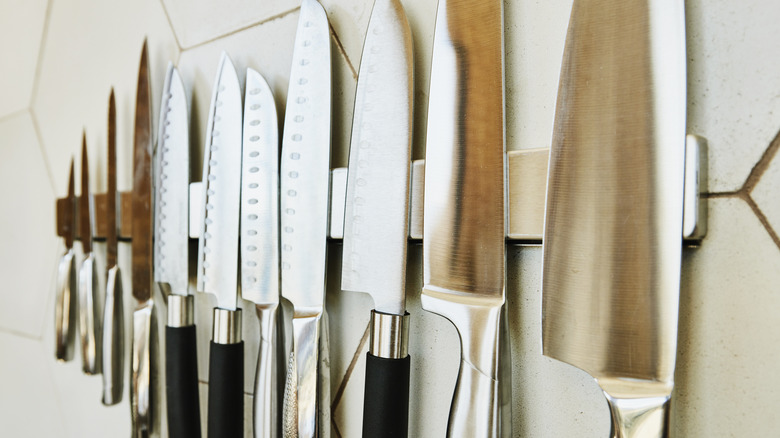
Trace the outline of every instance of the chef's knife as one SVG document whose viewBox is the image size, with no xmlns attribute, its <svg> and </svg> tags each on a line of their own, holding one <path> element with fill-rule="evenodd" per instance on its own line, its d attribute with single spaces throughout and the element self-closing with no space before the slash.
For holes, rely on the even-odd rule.
<svg viewBox="0 0 780 438">
<path fill-rule="evenodd" d="M 154 255 L 154 279 L 167 297 L 168 309 L 165 360 L 168 431 L 171 438 L 200 437 L 201 432 L 197 366 L 196 333 L 193 296 L 188 293 L 188 237 L 189 137 L 187 99 L 182 81 L 176 68 L 169 62 L 163 86 L 155 163 L 155 200 L 154 223 L 155 246 Z"/>
<path fill-rule="evenodd" d="M 374 298 L 375 307 L 371 315 L 371 340 L 367 356 L 363 424 L 363 437 L 407 437 L 410 359 L 408 352 L 408 315 L 405 311 L 405 283 L 409 201 L 413 88 L 413 63 L 411 34 L 403 8 L 399 0 L 377 0 L 374 5 L 364 45 L 357 87 L 351 139 L 343 244 L 342 289 L 367 293 Z"/>
<path fill-rule="evenodd" d="M 96 259 L 92 249 L 92 225 L 94 221 L 94 212 L 93 201 L 89 187 L 89 173 L 85 132 L 82 139 L 81 188 L 81 195 L 79 199 L 79 218 L 80 234 L 84 257 L 79 274 L 79 324 L 82 353 L 82 369 L 84 373 L 90 375 L 99 374 L 101 362 L 99 349 L 100 337 L 98 291 Z"/>
<path fill-rule="evenodd" d="M 77 277 L 75 271 L 75 260 L 73 246 L 76 231 L 75 208 L 76 199 L 75 194 L 74 165 L 73 158 L 71 160 L 68 188 L 68 193 L 63 211 L 65 228 L 64 239 L 66 250 L 61 259 L 58 268 L 55 310 L 55 355 L 58 361 L 70 361 L 73 356 L 75 339 L 76 319 L 75 305 L 77 289 Z"/>
<path fill-rule="evenodd" d="M 499 417 L 499 336 L 501 308 L 505 301 L 505 233 L 503 57 L 503 13 L 501 0 L 440 0 L 438 7 L 433 53 L 428 118 L 424 204 L 423 277 L 422 305 L 424 309 L 444 316 L 454 324 L 460 334 L 462 358 L 448 425 L 448 437 L 486 437 L 509 436 Z"/>
<path fill-rule="evenodd" d="M 281 208 L 281 295 L 293 304 L 293 345 L 288 357 L 288 366 L 283 411 L 283 434 L 287 437 L 314 437 L 317 432 L 317 407 L 318 385 L 317 379 L 319 328 L 324 305 L 329 191 L 331 116 L 331 73 L 329 25 L 325 11 L 316 0 L 302 0 L 293 56 L 282 143 L 280 204 Z"/>
<path fill-rule="evenodd" d="M 121 401 L 123 389 L 123 364 L 124 350 L 123 317 L 121 274 L 117 261 L 117 202 L 119 195 L 117 189 L 116 166 L 116 112 L 114 92 L 112 87 L 109 100 L 108 131 L 108 182 L 106 222 L 107 226 L 106 251 L 107 281 L 103 317 L 103 332 L 102 336 L 103 348 L 102 354 L 103 384 L 103 395 L 102 402 L 106 405 L 114 405 Z"/>
<path fill-rule="evenodd" d="M 279 155 L 278 126 L 275 102 L 270 88 L 263 77 L 256 70 L 248 69 L 246 76 L 246 90 L 244 108 L 241 210 L 241 292 L 244 299 L 254 302 L 260 326 L 260 343 L 254 394 L 253 425 L 255 438 L 275 438 L 279 436 L 281 418 L 279 409 L 281 393 L 277 389 L 279 379 L 277 362 L 280 357 L 276 352 L 278 345 L 276 328 L 279 300 Z"/>
<path fill-rule="evenodd" d="M 239 219 L 241 183 L 242 141 L 242 95 L 236 71 L 229 57 L 223 52 L 216 75 L 209 113 L 203 167 L 203 203 L 202 230 L 199 241 L 197 287 L 199 291 L 214 294 L 218 302 L 213 314 L 213 328 L 210 349 L 208 409 L 208 437 L 243 437 L 244 375 L 243 369 L 244 345 L 241 336 L 241 309 L 237 309 L 237 298 Z"/>
<path fill-rule="evenodd" d="M 138 302 L 133 314 L 133 326 L 131 372 L 131 397 L 133 437 L 148 437 L 152 432 L 151 387 L 150 383 L 152 359 L 151 355 L 153 351 L 150 347 L 153 324 L 154 303 L 152 297 L 152 264 L 153 240 L 152 217 L 153 213 L 152 196 L 152 151 L 151 96 L 148 74 L 148 50 L 146 40 L 143 46 L 139 68 L 136 101 L 134 141 L 132 215 L 132 295 Z"/>
<path fill-rule="evenodd" d="M 666 437 L 676 351 L 678 302 L 680 279 L 686 108 L 685 27 L 683 2 L 668 0 L 623 1 L 619 0 L 574 1 L 565 49 L 551 150 L 544 243 L 543 278 L 543 354 L 575 366 L 591 374 L 605 393 L 612 413 L 613 437 Z"/>
</svg>

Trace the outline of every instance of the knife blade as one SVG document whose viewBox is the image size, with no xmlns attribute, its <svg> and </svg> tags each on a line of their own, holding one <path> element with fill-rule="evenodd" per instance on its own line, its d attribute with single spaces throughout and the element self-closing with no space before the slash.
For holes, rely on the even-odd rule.
<svg viewBox="0 0 780 438">
<path fill-rule="evenodd" d="M 400 0 L 377 0 L 373 7 L 364 45 L 357 85 L 349 162 L 342 262 L 342 289 L 370 294 L 376 304 L 371 316 L 371 341 L 367 356 L 363 422 L 363 437 L 406 437 L 408 432 L 408 409 L 410 358 L 408 354 L 408 314 L 405 310 L 405 285 L 410 179 L 413 96 L 413 65 L 411 31 Z"/>
<path fill-rule="evenodd" d="M 154 305 L 152 297 L 152 263 L 153 241 L 152 217 L 153 213 L 152 194 L 152 147 L 151 98 L 150 84 L 148 76 L 148 42 L 144 41 L 139 67 L 135 110 L 132 209 L 132 260 L 131 264 L 132 284 L 132 294 L 137 303 L 133 313 L 133 325 L 131 371 L 131 397 L 133 437 L 148 437 L 152 432 L 152 399 L 150 382 L 153 351 L 150 347 L 153 324 Z"/>
<path fill-rule="evenodd" d="M 673 387 L 680 278 L 686 107 L 685 30 L 683 2 L 669 1 L 622 2 L 605 0 L 594 2 L 575 0 L 566 41 L 551 150 L 543 257 L 543 354 L 582 369 L 594 377 L 606 395 L 612 416 L 613 437 L 660 437 L 668 433 L 668 404 Z"/>
<path fill-rule="evenodd" d="M 255 70 L 247 69 L 244 111 L 241 210 L 241 292 L 243 298 L 255 303 L 260 327 L 260 344 L 255 382 L 253 414 L 254 434 L 256 438 L 278 438 L 281 425 L 279 411 L 281 391 L 277 390 L 279 379 L 278 373 L 280 368 L 277 363 L 282 355 L 276 354 L 278 343 L 276 327 L 279 302 L 279 149 L 277 113 L 273 94 L 265 79 Z"/>
<path fill-rule="evenodd" d="M 223 52 L 218 67 L 209 111 L 203 169 L 203 203 L 202 230 L 199 241 L 197 282 L 199 291 L 214 294 L 217 298 L 210 351 L 208 411 L 208 436 L 243 437 L 243 383 L 244 344 L 241 338 L 241 309 L 237 308 L 238 249 L 240 208 L 242 145 L 242 95 L 236 71 L 227 54 Z"/>
<path fill-rule="evenodd" d="M 94 221 L 94 213 L 93 200 L 89 186 L 89 172 L 86 139 L 86 134 L 82 133 L 81 193 L 79 200 L 79 223 L 81 240 L 84 256 L 79 273 L 79 324 L 82 352 L 82 371 L 88 375 L 99 374 L 101 362 L 99 349 L 100 337 L 98 293 L 97 277 L 95 256 L 92 249 L 92 225 Z"/>
<path fill-rule="evenodd" d="M 76 199 L 75 195 L 74 162 L 73 157 L 71 160 L 67 195 L 64 205 L 63 211 L 65 227 L 64 240 L 66 250 L 59 263 L 57 280 L 55 310 L 55 356 L 58 361 L 66 362 L 72 359 L 74 351 L 73 345 L 75 341 L 76 319 L 75 304 L 77 296 L 77 278 L 75 268 L 75 257 L 73 249 L 73 243 L 75 239 L 76 228 L 75 207 Z"/>
<path fill-rule="evenodd" d="M 168 429 L 171 438 L 200 437 L 200 416 L 197 367 L 196 330 L 194 320 L 194 300 L 188 291 L 188 265 L 189 157 L 189 134 L 187 98 L 178 70 L 169 62 L 163 86 L 155 162 L 155 198 L 154 225 L 155 244 L 154 257 L 154 279 L 168 299 L 168 310 L 166 331 L 166 359 L 165 363 Z"/>
<path fill-rule="evenodd" d="M 107 272 L 106 293 L 103 316 L 102 350 L 103 390 L 102 404 L 110 406 L 119 403 L 122 397 L 123 387 L 123 358 L 124 346 L 121 272 L 117 263 L 117 200 L 118 196 L 116 174 L 116 111 L 114 91 L 112 87 L 109 99 L 108 126 L 108 152 L 107 156 L 108 172 L 107 212 L 106 219 L 107 228 L 106 245 L 106 260 Z"/>
<path fill-rule="evenodd" d="M 424 309 L 446 317 L 454 324 L 460 334 L 462 357 L 448 425 L 448 437 L 512 435 L 500 427 L 507 421 L 499 418 L 499 336 L 501 308 L 505 301 L 505 231 L 503 59 L 503 2 L 499 0 L 441 0 L 438 7 L 433 52 L 428 118 L 424 204 L 423 277 L 422 305 Z"/>
<path fill-rule="evenodd" d="M 281 225 L 281 295 L 293 305 L 293 333 L 292 348 L 287 357 L 287 372 L 283 411 L 283 436 L 313 437 L 317 432 L 317 402 L 318 386 L 317 375 L 320 322 L 324 305 L 329 189 L 331 114 L 331 73 L 329 25 L 325 11 L 316 0 L 302 0 L 295 42 L 284 126 L 282 148 L 280 185 Z"/>
</svg>

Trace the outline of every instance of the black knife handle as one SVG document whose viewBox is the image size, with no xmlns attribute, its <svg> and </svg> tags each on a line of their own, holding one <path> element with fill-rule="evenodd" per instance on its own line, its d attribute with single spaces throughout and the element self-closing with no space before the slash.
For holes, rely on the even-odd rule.
<svg viewBox="0 0 780 438">
<path fill-rule="evenodd" d="M 200 438 L 201 432 L 197 366 L 196 329 L 195 324 L 184 327 L 174 327 L 166 326 L 166 385 L 168 426 L 169 438 Z"/>
<path fill-rule="evenodd" d="M 365 394 L 363 424 L 363 437 L 382 438 L 393 438 L 406 437 L 408 432 L 408 412 L 410 369 L 410 356 L 400 359 L 390 359 L 377 357 L 367 352 Z"/>
</svg>

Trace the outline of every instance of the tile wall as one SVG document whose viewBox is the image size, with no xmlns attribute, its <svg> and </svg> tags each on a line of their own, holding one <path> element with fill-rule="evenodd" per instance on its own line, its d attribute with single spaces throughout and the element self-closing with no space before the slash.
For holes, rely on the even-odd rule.
<svg viewBox="0 0 780 438">
<path fill-rule="evenodd" d="M 85 130 L 89 148 L 92 191 L 106 190 L 107 105 L 110 86 L 116 89 L 118 116 L 118 178 L 121 191 L 131 188 L 132 126 L 137 65 L 144 37 L 149 41 L 155 124 L 165 67 L 171 61 L 180 68 L 191 105 L 192 175 L 199 175 L 210 91 L 220 51 L 228 51 L 240 72 L 251 66 L 266 76 L 283 114 L 299 2 L 295 0 L 148 0 L 126 1 L 72 0 L 1 0 L 0 9 L 0 198 L 5 203 L 0 216 L 0 276 L 5 284 L 0 294 L 0 424 L 6 437 L 89 437 L 128 436 L 130 427 L 127 394 L 120 405 L 108 408 L 100 405 L 101 378 L 82 375 L 78 359 L 64 365 L 53 360 L 53 306 L 55 271 L 64 244 L 54 234 L 54 199 L 66 194 L 68 165 Z M 709 234 L 699 248 L 684 250 L 673 437 L 775 436 L 780 428 L 780 373 L 776 372 L 780 356 L 780 204 L 775 196 L 780 184 L 780 56 L 776 56 L 780 32 L 780 5 L 772 0 L 687 0 L 689 131 L 709 138 Z M 513 354 L 513 423 L 516 437 L 606 437 L 609 430 L 608 410 L 595 383 L 585 373 L 540 355 L 540 246 L 511 246 L 508 250 L 508 294 Z M 507 149 L 514 150 L 549 145 L 562 50 L 572 0 L 506 0 Z M 458 363 L 458 335 L 449 323 L 420 309 L 421 247 L 413 246 L 409 258 L 408 307 L 413 316 L 411 350 L 413 360 L 410 437 L 443 437 Z M 330 318 L 331 437 L 359 437 L 370 298 L 338 290 L 341 248 L 334 242 L 329 246 L 330 272 L 327 305 Z M 362 44 L 372 4 L 371 0 L 321 0 L 331 20 L 334 88 L 333 167 L 346 166 L 353 100 Z M 424 157 L 425 117 L 436 0 L 403 0 L 415 36 L 416 96 L 415 159 Z M 206 353 L 212 298 L 198 296 L 202 406 L 208 389 Z M 249 414 L 257 341 L 257 321 L 246 311 L 246 407 Z M 129 246 L 120 244 L 120 267 L 129 272 Z M 166 436 L 164 415 L 155 415 L 162 436 Z M 98 242 L 99 267 L 104 268 L 104 246 Z M 124 307 L 129 316 L 134 304 L 127 293 Z M 164 299 L 157 295 L 159 309 L 164 309 Z M 131 290 L 127 275 L 124 291 Z"/>
</svg>

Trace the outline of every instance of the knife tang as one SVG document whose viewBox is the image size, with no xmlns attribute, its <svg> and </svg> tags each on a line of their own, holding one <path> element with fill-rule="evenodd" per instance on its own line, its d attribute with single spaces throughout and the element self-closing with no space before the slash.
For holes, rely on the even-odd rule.
<svg viewBox="0 0 780 438">
<path fill-rule="evenodd" d="M 66 251 L 61 258 L 58 269 L 55 308 L 55 357 L 60 361 L 66 362 L 72 359 L 74 351 L 76 320 L 75 304 L 77 296 L 77 279 L 75 265 L 75 256 L 73 250 L 73 244 L 76 226 L 75 221 L 75 194 L 74 163 L 73 158 L 71 161 L 67 196 L 63 213 L 66 218 L 67 229 L 64 236 Z"/>
</svg>

